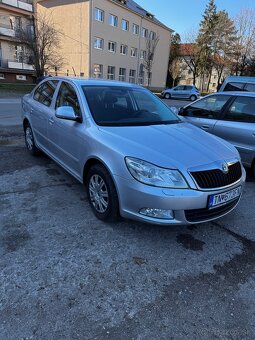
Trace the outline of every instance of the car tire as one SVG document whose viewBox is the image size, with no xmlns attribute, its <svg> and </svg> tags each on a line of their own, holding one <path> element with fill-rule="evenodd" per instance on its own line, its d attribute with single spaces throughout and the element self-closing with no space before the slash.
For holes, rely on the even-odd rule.
<svg viewBox="0 0 255 340">
<path fill-rule="evenodd" d="M 24 125 L 24 129 L 25 141 L 26 147 L 28 151 L 31 155 L 36 156 L 40 153 L 40 151 L 35 144 L 33 132 L 30 124 L 28 122 Z"/>
<path fill-rule="evenodd" d="M 171 99 L 171 94 L 167 93 L 165 93 L 164 98 L 167 99 Z"/>
<path fill-rule="evenodd" d="M 191 101 L 195 101 L 197 98 L 197 96 L 195 95 L 191 95 L 190 98 Z"/>
<path fill-rule="evenodd" d="M 111 176 L 104 166 L 97 164 L 91 167 L 88 172 L 86 179 L 86 188 L 88 200 L 93 212 L 98 219 L 109 222 L 116 222 L 119 218 L 119 202 L 117 192 L 113 181 Z"/>
</svg>

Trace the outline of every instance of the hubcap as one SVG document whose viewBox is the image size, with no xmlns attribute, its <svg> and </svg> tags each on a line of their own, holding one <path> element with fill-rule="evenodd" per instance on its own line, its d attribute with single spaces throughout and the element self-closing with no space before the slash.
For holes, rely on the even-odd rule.
<svg viewBox="0 0 255 340">
<path fill-rule="evenodd" d="M 32 150 L 33 146 L 33 138 L 32 131 L 30 127 L 28 127 L 27 126 L 25 135 L 26 137 L 26 143 L 29 150 Z"/>
<path fill-rule="evenodd" d="M 109 202 L 109 196 L 107 188 L 105 183 L 101 176 L 97 175 L 93 175 L 90 179 L 89 184 L 89 193 L 91 201 L 95 209 L 100 213 L 104 213 L 107 209 Z"/>
</svg>

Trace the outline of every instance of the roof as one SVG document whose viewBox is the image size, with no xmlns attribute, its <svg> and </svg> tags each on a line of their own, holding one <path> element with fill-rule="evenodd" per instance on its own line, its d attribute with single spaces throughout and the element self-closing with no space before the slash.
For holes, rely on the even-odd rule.
<svg viewBox="0 0 255 340">
<path fill-rule="evenodd" d="M 126 7 L 132 11 L 137 13 L 139 15 L 155 23 L 172 32 L 174 31 L 162 23 L 162 22 L 155 18 L 155 16 L 151 13 L 150 13 L 135 2 L 136 1 L 130 0 L 123 1 L 119 0 L 112 0 L 115 2 L 125 7 Z"/>
<path fill-rule="evenodd" d="M 133 83 L 125 82 L 110 80 L 82 77 L 61 76 L 60 76 L 51 76 L 44 78 L 43 81 L 58 80 L 63 80 L 70 81 L 79 85 L 88 85 L 107 86 L 122 86 L 136 88 L 140 88 L 144 89 L 144 87 L 137 85 Z"/>
</svg>

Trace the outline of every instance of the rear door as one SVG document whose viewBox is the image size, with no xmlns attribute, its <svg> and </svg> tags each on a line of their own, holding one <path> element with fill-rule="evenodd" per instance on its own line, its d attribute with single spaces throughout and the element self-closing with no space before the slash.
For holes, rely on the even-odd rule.
<svg viewBox="0 0 255 340">
<path fill-rule="evenodd" d="M 30 119 L 32 126 L 33 132 L 37 143 L 39 147 L 44 147 L 42 148 L 48 149 L 48 133 L 47 129 L 48 123 L 48 117 L 50 113 L 51 109 L 51 105 L 54 93 L 56 89 L 58 82 L 57 80 L 51 80 L 43 82 L 34 92 L 33 97 L 30 101 Z"/>
<path fill-rule="evenodd" d="M 241 96 L 237 96 L 235 99 L 226 111 L 224 115 L 217 123 L 214 128 L 214 134 L 225 139 L 231 143 L 237 148 L 240 153 L 242 160 L 244 164 L 250 166 L 252 162 L 255 157 L 255 97 Z"/>
<path fill-rule="evenodd" d="M 202 99 L 190 105 L 184 109 L 184 114 L 187 121 L 195 125 L 208 132 L 213 133 L 214 126 L 222 113 L 223 109 L 231 97 L 228 95 L 213 95 Z"/>
</svg>

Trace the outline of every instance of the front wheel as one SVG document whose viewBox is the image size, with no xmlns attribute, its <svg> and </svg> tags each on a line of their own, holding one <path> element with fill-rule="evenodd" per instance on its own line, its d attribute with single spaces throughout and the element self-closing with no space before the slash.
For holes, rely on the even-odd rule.
<svg viewBox="0 0 255 340">
<path fill-rule="evenodd" d="M 119 216 L 119 203 L 116 189 L 113 181 L 108 171 L 100 164 L 96 164 L 90 168 L 86 180 L 86 188 L 88 200 L 93 212 L 97 218 L 105 221 L 112 222 L 118 220 Z"/>
<path fill-rule="evenodd" d="M 191 95 L 190 98 L 191 101 L 195 101 L 197 99 L 196 95 Z"/>
<path fill-rule="evenodd" d="M 24 127 L 25 141 L 27 149 L 30 154 L 34 156 L 38 155 L 40 151 L 39 150 L 36 146 L 34 141 L 34 137 L 33 134 L 32 129 L 29 123 L 26 123 Z"/>
</svg>

